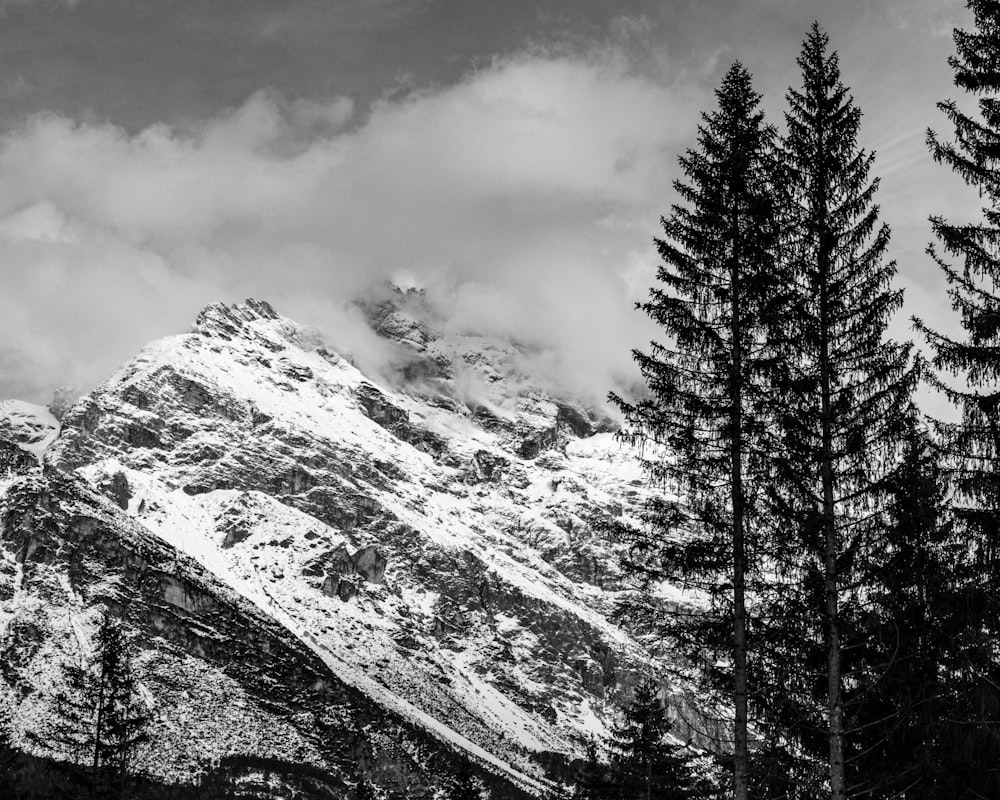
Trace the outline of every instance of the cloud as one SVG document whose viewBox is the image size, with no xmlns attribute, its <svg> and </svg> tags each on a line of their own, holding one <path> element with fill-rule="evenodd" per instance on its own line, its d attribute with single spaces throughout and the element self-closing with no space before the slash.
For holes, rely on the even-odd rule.
<svg viewBox="0 0 1000 800">
<path fill-rule="evenodd" d="M 935 38 L 944 38 L 951 39 L 956 28 L 965 27 L 970 23 L 971 19 L 964 0 L 891 0 L 883 9 L 878 3 L 870 6 L 873 10 L 884 11 L 888 19 L 898 30 Z"/>
<path fill-rule="evenodd" d="M 595 396 L 603 396 L 619 374 L 629 373 L 629 349 L 646 343 L 650 331 L 631 304 L 644 295 L 657 263 L 651 240 L 670 193 L 677 153 L 693 132 L 694 96 L 631 70 L 623 58 L 535 54 L 497 59 L 453 86 L 378 102 L 359 124 L 350 99 L 287 100 L 265 91 L 197 126 L 183 129 L 157 125 L 132 135 L 111 124 L 85 124 L 51 114 L 35 117 L 0 141 L 0 338 L 4 343 L 0 396 L 17 395 L 39 401 L 56 385 L 71 382 L 90 388 L 151 338 L 184 330 L 200 306 L 219 299 L 268 298 L 285 314 L 320 327 L 344 347 L 361 346 L 344 305 L 374 284 L 404 270 L 448 311 L 448 326 L 509 336 L 548 355 L 539 360 Z"/>
<path fill-rule="evenodd" d="M 41 6 L 64 7 L 70 9 L 76 8 L 83 0 L 0 0 L 0 13 L 8 9 L 30 6 Z"/>
</svg>

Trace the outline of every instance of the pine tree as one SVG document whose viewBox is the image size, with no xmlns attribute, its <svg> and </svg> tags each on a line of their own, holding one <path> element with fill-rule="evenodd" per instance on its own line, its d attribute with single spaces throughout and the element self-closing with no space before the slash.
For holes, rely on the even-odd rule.
<svg viewBox="0 0 1000 800">
<path fill-rule="evenodd" d="M 957 85 L 979 97 L 980 120 L 963 112 L 953 100 L 938 104 L 955 130 L 955 141 L 943 142 L 930 130 L 927 137 L 934 160 L 947 165 L 976 190 L 987 205 L 981 222 L 952 223 L 939 216 L 931 217 L 932 229 L 942 249 L 933 244 L 927 248 L 947 277 L 952 307 L 959 313 L 966 340 L 957 340 L 935 331 L 918 319 L 914 322 L 933 350 L 933 367 L 964 379 L 965 385 L 955 386 L 932 372 L 928 380 L 961 410 L 962 418 L 958 423 L 937 422 L 936 430 L 953 462 L 953 477 L 958 494 L 957 513 L 978 545 L 986 576 L 997 577 L 1000 536 L 1000 393 L 1000 211 L 1000 74 L 995 65 L 1000 56 L 1000 3 L 971 0 L 967 3 L 975 16 L 975 32 L 955 31 L 957 55 L 950 59 Z M 947 259 L 959 258 L 962 267 L 953 266 Z"/>
<path fill-rule="evenodd" d="M 645 681 L 636 687 L 634 699 L 626 708 L 622 722 L 614 726 L 611 747 L 613 752 L 612 767 L 613 783 L 617 788 L 620 797 L 638 800 L 685 800 L 697 796 L 695 781 L 682 747 L 666 741 L 671 727 L 658 696 L 657 685 L 652 681 Z"/>
<path fill-rule="evenodd" d="M 738 62 L 728 71 L 716 93 L 718 110 L 702 115 L 697 147 L 679 159 L 685 179 L 674 184 L 681 201 L 662 222 L 665 238 L 656 242 L 663 262 L 649 300 L 638 307 L 662 327 L 668 341 L 651 343 L 650 354 L 633 351 L 651 396 L 633 405 L 612 394 L 630 426 L 624 439 L 632 444 L 656 443 L 667 451 L 661 459 L 656 449 L 647 450 L 642 462 L 650 478 L 667 493 L 647 509 L 645 531 L 632 533 L 631 569 L 652 582 L 669 579 L 702 589 L 711 599 L 707 613 L 668 619 L 669 631 L 688 657 L 700 663 L 713 688 L 731 699 L 734 716 L 734 789 L 736 800 L 746 800 L 749 776 L 746 581 L 752 567 L 757 517 L 755 502 L 767 472 L 755 443 L 762 433 L 760 376 L 768 357 L 763 319 L 781 284 L 772 254 L 777 239 L 769 183 L 774 130 L 765 125 L 748 71 Z M 715 668 L 721 657 L 730 663 L 723 671 Z"/>
<path fill-rule="evenodd" d="M 936 421 L 935 431 L 941 441 L 955 494 L 953 504 L 959 533 L 973 554 L 972 571 L 963 604 L 956 609 L 963 626 L 954 643 L 958 663 L 948 677 L 964 698 L 959 727 L 945 735 L 953 750 L 967 753 L 966 767 L 957 769 L 972 796 L 995 796 L 1000 792 L 995 764 L 1000 758 L 1000 676 L 996 645 L 1000 638 L 1000 482 L 1000 69 L 1000 4 L 993 0 L 966 0 L 974 21 L 974 29 L 954 31 L 955 55 L 949 59 L 957 86 L 977 98 L 978 113 L 966 112 L 953 99 L 937 104 L 954 130 L 954 140 L 947 141 L 928 131 L 928 142 L 934 161 L 945 164 L 978 193 L 983 209 L 981 220 L 952 222 L 939 215 L 930 219 L 936 242 L 927 248 L 945 275 L 952 307 L 958 314 L 963 333 L 956 338 L 937 331 L 919 319 L 914 322 L 933 350 L 931 385 L 943 393 L 962 414 L 958 422 Z"/>
<path fill-rule="evenodd" d="M 772 377 L 780 407 L 775 412 L 774 480 L 768 492 L 773 518 L 773 590 L 767 601 L 769 666 L 764 670 L 771 678 L 760 701 L 776 719 L 793 728 L 801 744 L 814 752 L 820 738 L 825 740 L 831 798 L 845 800 L 849 789 L 845 767 L 844 642 L 859 599 L 854 582 L 857 559 L 877 540 L 880 518 L 876 508 L 881 483 L 894 467 L 915 377 L 908 346 L 885 340 L 886 323 L 902 304 L 902 292 L 890 288 L 896 265 L 885 260 L 890 230 L 878 222 L 878 206 L 873 203 L 879 180 L 869 178 L 874 156 L 861 150 L 857 143 L 861 114 L 841 80 L 837 54 L 828 52 L 828 36 L 814 23 L 797 60 L 802 72 L 803 86 L 787 93 L 786 134 L 780 142 L 785 235 L 782 246 L 783 271 L 794 291 L 774 339 L 782 344 Z M 798 678 L 786 678 L 793 664 L 802 669 Z"/>
<path fill-rule="evenodd" d="M 132 647 L 120 622 L 106 612 L 102 616 L 94 642 L 94 650 L 88 664 L 64 666 L 64 687 L 55 696 L 56 716 L 45 736 L 33 735 L 35 741 L 67 753 L 85 770 L 77 775 L 83 790 L 96 797 L 107 798 L 124 796 L 128 776 L 133 767 L 137 747 L 147 739 L 146 730 L 150 718 L 138 695 L 138 680 L 133 667 Z"/>
<path fill-rule="evenodd" d="M 868 560 L 868 573 L 859 576 L 869 591 L 852 652 L 858 678 L 844 705 L 853 709 L 850 722 L 855 732 L 848 753 L 858 776 L 855 791 L 867 797 L 923 800 L 951 796 L 996 796 L 1000 790 L 1000 772 L 995 749 L 976 747 L 980 732 L 968 724 L 970 703 L 976 704 L 975 687 L 968 684 L 965 677 L 985 666 L 962 642 L 976 622 L 968 616 L 979 592 L 967 543 L 958 535 L 949 508 L 947 485 L 936 447 L 913 413 L 899 468 L 886 480 L 884 508 L 887 520 L 879 547 L 881 557 Z M 975 776 L 972 782 L 958 776 Z"/>
<path fill-rule="evenodd" d="M 845 707 L 853 710 L 849 722 L 855 733 L 848 743 L 849 758 L 856 774 L 855 791 L 869 797 L 920 796 L 933 755 L 935 718 L 944 711 L 940 667 L 946 657 L 950 632 L 943 627 L 942 613 L 952 594 L 961 557 L 948 510 L 945 483 L 933 444 L 913 411 L 899 466 L 885 483 L 883 505 L 885 521 L 877 547 L 879 552 L 859 567 L 858 581 L 867 587 L 866 602 L 858 617 L 855 641 L 850 643 L 852 671 L 858 678 L 845 695 Z"/>
<path fill-rule="evenodd" d="M 481 781 L 477 778 L 474 770 L 467 759 L 463 759 L 455 776 L 449 781 L 446 792 L 447 800 L 482 800 L 483 788 Z"/>
<path fill-rule="evenodd" d="M 593 738 L 589 738 L 586 747 L 586 757 L 582 766 L 577 771 L 573 793 L 574 800 L 611 800 L 617 795 L 608 766 L 599 759 L 597 743 Z"/>
</svg>

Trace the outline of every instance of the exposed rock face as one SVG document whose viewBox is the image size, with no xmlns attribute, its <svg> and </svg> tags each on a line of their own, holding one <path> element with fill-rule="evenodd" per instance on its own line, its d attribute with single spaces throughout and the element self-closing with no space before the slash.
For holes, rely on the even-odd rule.
<svg viewBox="0 0 1000 800">
<path fill-rule="evenodd" d="M 382 427 L 391 431 L 394 427 L 408 424 L 409 416 L 407 412 L 392 404 L 381 391 L 372 385 L 366 383 L 359 386 L 355 393 L 365 415 Z"/>
<path fill-rule="evenodd" d="M 552 428 L 531 433 L 522 441 L 518 449 L 518 454 L 522 459 L 531 460 L 537 458 L 540 454 L 546 450 L 556 447 L 559 441 L 558 430 L 557 426 Z"/>
<path fill-rule="evenodd" d="M 401 374 L 399 386 L 378 385 L 264 302 L 249 301 L 239 306 L 210 305 L 199 316 L 192 333 L 155 342 L 64 415 L 60 436 L 45 456 L 47 470 L 85 481 L 108 498 L 107 507 L 171 552 L 181 553 L 219 585 L 295 638 L 345 686 L 453 741 L 521 776 L 541 777 L 554 752 L 580 754 L 582 737 L 651 662 L 644 645 L 609 619 L 621 583 L 615 547 L 594 532 L 595 520 L 632 517 L 646 496 L 637 467 L 607 431 L 613 425 L 581 406 L 524 387 L 511 366 L 514 346 L 468 336 L 447 338 L 383 308 L 383 332 L 438 368 L 432 376 Z M 160 602 L 198 619 L 212 605 L 182 574 L 159 579 Z M 211 639 L 188 632 L 183 652 L 210 661 L 218 656 Z M 77 583 L 103 580 L 96 570 Z"/>
<path fill-rule="evenodd" d="M 483 450 L 478 450 L 473 454 L 467 474 L 466 482 L 473 483 L 493 482 L 498 483 L 503 478 L 504 472 L 510 465 L 510 460 L 502 456 Z"/>
<path fill-rule="evenodd" d="M 370 546 L 359 549 L 353 556 L 353 564 L 356 571 L 366 582 L 379 584 L 383 582 L 384 575 L 387 564 L 387 558 L 380 553 L 376 547 Z"/>
<path fill-rule="evenodd" d="M 132 495 L 127 479 L 122 472 L 116 472 L 110 479 L 102 483 L 99 488 L 121 509 L 127 509 L 129 501 Z"/>
<path fill-rule="evenodd" d="M 563 402 L 557 402 L 558 412 L 556 418 L 557 425 L 566 426 L 578 438 L 587 438 L 598 433 L 613 433 L 619 431 L 619 425 L 609 417 L 603 414 L 596 414 L 591 410 Z"/>
<path fill-rule="evenodd" d="M 61 422 L 64 415 L 82 394 L 75 387 L 65 386 L 57 389 L 54 393 L 53 398 L 47 407 L 47 409 L 55 419 Z"/>
<path fill-rule="evenodd" d="M 37 466 L 37 462 L 30 454 L 15 443 L 0 438 L 0 478 L 20 474 Z"/>
<path fill-rule="evenodd" d="M 377 584 L 382 584 L 388 560 L 373 546 L 363 547 L 351 556 L 345 544 L 341 544 L 327 556 L 303 569 L 306 574 L 320 574 L 324 576 L 322 587 L 323 593 L 331 597 L 335 596 L 346 602 L 357 594 L 360 581 Z"/>
<path fill-rule="evenodd" d="M 374 331 L 383 337 L 407 346 L 418 352 L 424 350 L 427 344 L 439 337 L 420 317 L 419 311 L 425 311 L 424 294 L 421 290 L 402 290 L 397 287 L 388 285 L 383 288 L 381 299 L 374 299 L 360 304 L 363 313 Z M 410 306 L 417 307 L 411 310 Z"/>
</svg>

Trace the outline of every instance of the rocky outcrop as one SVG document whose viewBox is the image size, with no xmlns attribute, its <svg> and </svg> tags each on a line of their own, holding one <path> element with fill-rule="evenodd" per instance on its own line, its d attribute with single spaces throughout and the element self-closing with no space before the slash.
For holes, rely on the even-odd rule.
<svg viewBox="0 0 1000 800">
<path fill-rule="evenodd" d="M 425 301 L 425 293 L 421 290 L 403 290 L 393 285 L 385 285 L 380 293 L 383 297 L 362 302 L 358 305 L 372 329 L 381 336 L 385 338 L 418 351 L 424 350 L 427 344 L 438 336 L 422 318 L 428 311 Z"/>
<path fill-rule="evenodd" d="M 114 473 L 109 479 L 102 481 L 99 485 L 100 490 L 116 504 L 120 509 L 127 509 L 132 493 L 126 477 L 121 471 Z"/>
<path fill-rule="evenodd" d="M 388 560 L 375 546 L 369 546 L 360 549 L 355 553 L 352 559 L 355 570 L 366 582 L 378 584 L 382 583 Z"/>
<path fill-rule="evenodd" d="M 375 546 L 362 547 L 352 555 L 343 543 L 327 555 L 313 561 L 302 571 L 306 574 L 323 575 L 321 587 L 323 594 L 332 597 L 337 597 L 346 602 L 356 595 L 361 581 L 376 584 L 382 584 L 388 560 Z"/>
<path fill-rule="evenodd" d="M 61 421 L 65 414 L 81 395 L 80 391 L 74 387 L 70 386 L 66 386 L 55 389 L 52 400 L 46 407 L 56 420 Z"/>
<path fill-rule="evenodd" d="M 576 438 L 587 438 L 598 433 L 616 433 L 621 426 L 605 414 L 598 414 L 579 406 L 557 401 L 558 412 L 556 418 L 557 426 L 562 426 L 569 429 Z"/>
<path fill-rule="evenodd" d="M 355 396 L 363 412 L 367 417 L 402 441 L 439 459 L 448 447 L 444 438 L 430 431 L 411 424 L 408 412 L 391 403 L 385 395 L 373 385 L 364 383 L 355 390 Z"/>
<path fill-rule="evenodd" d="M 506 469 L 510 466 L 510 460 L 504 457 L 484 450 L 477 450 L 473 455 L 466 473 L 466 482 L 474 484 L 488 482 L 499 482 L 502 478 Z"/>
<path fill-rule="evenodd" d="M 355 395 L 365 415 L 383 428 L 391 431 L 398 426 L 406 426 L 410 420 L 407 412 L 392 404 L 384 394 L 373 385 L 364 383 L 355 390 Z"/>
<path fill-rule="evenodd" d="M 0 438 L 0 478 L 23 473 L 37 466 L 37 461 L 27 452 L 13 442 Z"/>
<path fill-rule="evenodd" d="M 526 460 L 536 459 L 543 452 L 557 446 L 559 441 L 558 426 L 531 432 L 522 440 L 518 450 L 519 457 Z"/>
</svg>

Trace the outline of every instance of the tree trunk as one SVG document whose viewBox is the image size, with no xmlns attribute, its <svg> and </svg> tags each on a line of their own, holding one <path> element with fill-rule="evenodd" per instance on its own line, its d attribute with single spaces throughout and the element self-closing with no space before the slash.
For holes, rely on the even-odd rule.
<svg viewBox="0 0 1000 800">
<path fill-rule="evenodd" d="M 843 736 L 843 713 L 841 687 L 841 651 L 839 617 L 839 578 L 837 564 L 839 549 L 835 510 L 831 395 L 832 383 L 829 347 L 830 330 L 829 307 L 829 279 L 831 256 L 829 243 L 823 240 L 828 236 L 825 230 L 821 235 L 819 259 L 820 279 L 821 401 L 822 434 L 821 477 L 823 498 L 822 521 L 824 532 L 824 583 L 827 630 L 828 729 L 831 800 L 846 800 L 846 787 Z"/>
<path fill-rule="evenodd" d="M 841 689 L 841 651 L 839 617 L 839 592 L 837 566 L 838 545 L 836 529 L 832 512 L 833 508 L 832 482 L 827 476 L 831 471 L 827 462 L 824 467 L 824 525 L 826 529 L 824 586 L 825 590 L 825 607 L 827 618 L 828 721 L 829 729 L 831 800 L 846 800 L 846 787 L 843 736 L 843 713 Z"/>
<path fill-rule="evenodd" d="M 98 687 L 98 698 L 95 719 L 92 764 L 95 776 L 102 765 L 101 758 L 105 733 L 104 728 L 104 722 L 106 698 L 106 687 L 107 675 L 102 657 Z"/>
<path fill-rule="evenodd" d="M 730 421 L 731 497 L 733 524 L 733 578 L 734 634 L 733 660 L 734 668 L 734 800 L 749 800 L 748 706 L 745 583 L 746 560 L 745 551 L 744 510 L 742 459 L 742 329 L 740 311 L 740 268 L 738 259 L 734 256 L 730 274 L 731 285 L 732 315 L 731 330 L 732 362 L 730 380 Z"/>
</svg>

